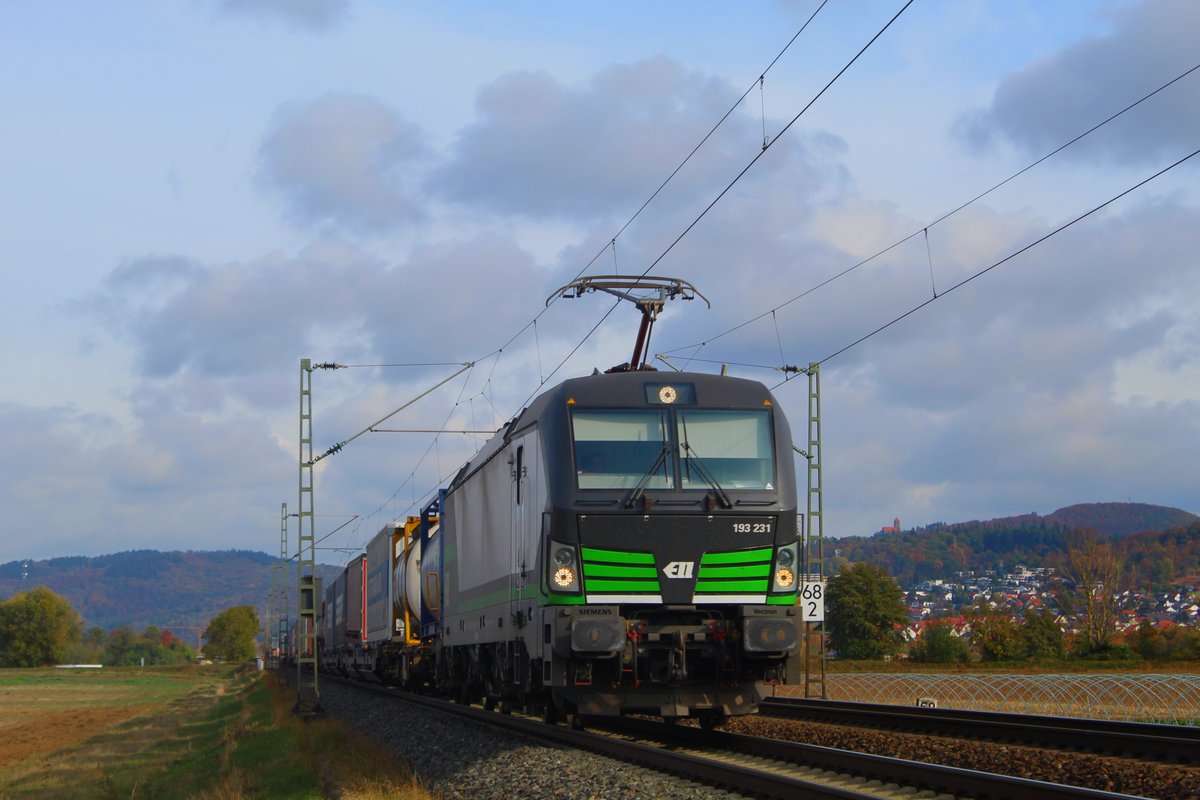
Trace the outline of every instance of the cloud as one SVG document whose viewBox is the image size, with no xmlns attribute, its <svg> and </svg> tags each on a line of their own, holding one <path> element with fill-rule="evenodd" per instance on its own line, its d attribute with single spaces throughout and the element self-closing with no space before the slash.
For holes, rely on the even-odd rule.
<svg viewBox="0 0 1200 800">
<path fill-rule="evenodd" d="M 124 419 L 86 417 L 72 409 L 0 408 L 0 433 L 17 443 L 11 464 L 32 465 L 28 481 L 12 466 L 5 478 L 15 527 L 43 524 L 66 530 L 72 514 L 56 497 L 72 497 L 105 523 L 88 523 L 97 551 L 138 546 L 101 528 L 179 531 L 168 546 L 218 547 L 252 524 L 256 543 L 277 529 L 279 500 L 294 497 L 297 359 L 363 364 L 479 361 L 476 367 L 388 422 L 388 427 L 478 429 L 504 422 L 539 387 L 628 359 L 639 317 L 623 302 L 555 376 L 547 377 L 614 302 L 602 294 L 555 303 L 531 326 L 547 294 L 577 274 L 737 96 L 726 83 L 659 59 L 604 70 L 576 86 L 530 71 L 505 75 L 478 94 L 479 120 L 459 132 L 438 168 L 421 132 L 383 104 L 360 95 L 331 95 L 281 108 L 261 142 L 258 180 L 313 237 L 308 247 L 220 263 L 155 252 L 121 262 L 81 304 L 134 353 Z M 1133 197 L 935 303 L 823 367 L 828 535 L 866 532 L 895 516 L 960 519 L 1056 508 L 1076 500 L 1125 498 L 1195 506 L 1195 490 L 1177 468 L 1200 443 L 1195 399 L 1166 400 L 1154 373 L 1132 392 L 1129 364 L 1152 363 L 1160 373 L 1191 374 L 1200 364 L 1194 254 L 1200 247 L 1194 211 L 1176 198 L 1140 203 Z M 930 297 L 930 259 L 941 291 L 1054 227 L 1028 212 L 1004 213 L 977 204 L 931 230 L 929 251 L 920 237 L 773 314 L 765 313 L 921 226 L 892 205 L 856 195 L 841 139 L 796 128 L 778 142 L 676 246 L 672 242 L 762 147 L 758 116 L 735 116 L 591 271 L 640 272 L 665 254 L 652 273 L 688 278 L 715 304 L 672 303 L 657 324 L 651 353 L 701 341 L 700 358 L 780 366 L 822 358 Z M 363 514 L 347 532 L 359 542 L 453 473 L 480 441 L 469 435 L 369 434 L 318 466 L 321 514 Z M 400 406 L 457 368 L 359 368 L 316 375 L 318 453 Z M 415 233 L 399 256 L 387 261 L 337 236 L 386 234 L 408 226 Z M 801 447 L 808 404 L 803 378 L 777 391 Z M 775 384 L 783 374 L 733 365 L 732 372 Z M 516 237 L 554 226 L 553 246 Z M 764 312 L 763 318 L 717 340 L 715 335 Z"/>
<path fill-rule="evenodd" d="M 1129 498 L 1195 508 L 1194 487 L 1169 465 L 1188 462 L 1188 453 L 1200 444 L 1200 395 L 1178 397 L 1170 384 L 1145 380 L 1138 386 L 1148 400 L 1131 404 L 1120 397 L 1124 364 L 1166 361 L 1200 367 L 1200 351 L 1189 344 L 1200 325 L 1191 309 L 1200 288 L 1190 255 L 1199 244 L 1191 210 L 1157 202 L 1144 205 L 1036 249 L 927 308 L 825 366 L 826 403 L 837 419 L 845 391 L 861 392 L 853 400 L 874 413 L 853 415 L 866 428 L 827 428 L 827 439 L 849 450 L 838 479 L 853 483 L 853 454 L 882 439 L 893 443 L 890 452 L 870 469 L 886 474 L 879 496 L 861 495 L 881 519 L 922 513 L 950 521 L 1035 510 L 1044 512 L 1068 502 Z M 935 486 L 933 506 L 921 509 L 911 499 Z M 853 389 L 837 389 L 844 371 L 859 378 Z"/>
<path fill-rule="evenodd" d="M 320 241 L 292 257 L 274 254 L 253 261 L 206 265 L 182 258 L 151 256 L 119 264 L 97 291 L 75 304 L 105 321 L 116 336 L 132 345 L 142 380 L 182 379 L 213 382 L 221 391 L 194 390 L 188 394 L 198 400 L 231 391 L 251 403 L 275 405 L 281 396 L 269 390 L 271 381 L 293 373 L 301 356 L 358 363 L 461 361 L 482 356 L 504 342 L 532 318 L 553 279 L 508 238 L 483 234 L 461 240 L 427 244 L 412 251 L 404 262 L 389 266 L 349 244 Z"/>
<path fill-rule="evenodd" d="M 284 361 L 294 361 L 297 353 L 310 344 L 309 336 L 320 324 L 341 325 L 354 323 L 356 301 L 368 291 L 369 281 L 383 270 L 382 265 L 346 245 L 314 245 L 292 259 L 273 254 L 253 262 L 205 265 L 176 257 L 145 257 L 118 265 L 99 290 L 80 302 L 112 324 L 117 336 L 132 342 L 142 378 L 167 378 L 186 371 L 201 377 L 221 378 L 256 375 Z"/>
<path fill-rule="evenodd" d="M 69 407 L 38 408 L 0 403 L 0 429 L 10 457 L 0 464 L 0 524 L 8 533 L 0 560 L 98 554 L 142 547 L 158 549 L 189 548 L 201 550 L 245 547 L 270 528 L 273 507 L 276 530 L 282 476 L 295 470 L 295 460 L 270 437 L 260 422 L 243 418 L 220 422 L 173 408 L 168 414 L 140 416 L 129 424 Z"/>
<path fill-rule="evenodd" d="M 219 7 L 221 12 L 231 15 L 248 16 L 270 21 L 278 21 L 293 29 L 319 31 L 331 29 L 347 19 L 349 15 L 349 0 L 221 0 Z"/>
<path fill-rule="evenodd" d="M 1195 489 L 1168 464 L 1188 463 L 1187 453 L 1200 445 L 1200 392 L 1179 393 L 1182 377 L 1200 371 L 1200 319 L 1194 311 L 1200 284 L 1193 262 L 1200 240 L 1194 209 L 1178 199 L 1131 197 L 946 295 L 946 289 L 1041 237 L 1056 225 L 1027 213 L 1001 213 L 978 204 L 931 230 L 929 251 L 921 236 L 806 296 L 805 291 L 921 227 L 892 208 L 848 194 L 817 205 L 773 190 L 780 218 L 796 219 L 790 237 L 751 196 L 698 232 L 685 260 L 698 287 L 716 301 L 714 311 L 687 309 L 659 323 L 655 351 L 674 350 L 673 364 L 683 366 L 690 355 L 731 363 L 732 373 L 774 384 L 784 375 L 738 364 L 796 364 L 824 358 L 931 298 L 930 259 L 941 299 L 823 365 L 826 502 L 832 510 L 826 535 L 865 534 L 893 518 L 954 521 L 1038 510 L 1044 513 L 1071 502 L 1131 498 L 1195 509 Z M 776 391 L 800 442 L 807 408 L 804 377 Z M 710 363 L 691 362 L 693 369 L 715 369 Z M 773 314 L 770 309 L 799 296 Z"/>
<path fill-rule="evenodd" d="M 371 98 L 360 95 L 328 93 L 310 102 L 287 104 L 277 111 L 259 149 L 258 183 L 282 196 L 288 214 L 297 224 L 322 226 L 358 233 L 377 233 L 400 228 L 424 217 L 423 207 L 413 194 L 418 166 L 428 153 L 422 130 Z"/>
<path fill-rule="evenodd" d="M 710 129 L 739 95 L 723 80 L 689 71 L 677 63 L 662 57 L 628 65 L 612 66 L 598 72 L 581 87 L 567 86 L 545 73 L 517 72 L 504 76 L 482 90 L 476 99 L 478 121 L 459 132 L 447 163 L 433 173 L 427 183 L 428 190 L 450 201 L 492 212 L 554 218 L 590 220 L 636 209 Z M 746 117 L 735 114 L 706 146 L 703 155 L 677 176 L 678 196 L 688 197 L 730 171 L 732 164 L 744 164 L 762 140 Z"/>
<path fill-rule="evenodd" d="M 1187 0 L 1147 0 L 1140 4 L 1111 10 L 1114 28 L 1110 34 L 1081 41 L 1005 77 L 999 84 L 989 105 L 962 116 L 957 127 L 958 136 L 974 149 L 982 149 L 1002 138 L 1031 154 L 1040 155 L 1050 151 L 1195 65 L 1195 32 L 1200 29 L 1200 4 Z M 1194 73 L 1062 153 L 1062 157 L 1088 161 L 1143 164 L 1180 156 L 1197 146 L 1191 133 L 1200 128 L 1200 73 Z"/>
</svg>

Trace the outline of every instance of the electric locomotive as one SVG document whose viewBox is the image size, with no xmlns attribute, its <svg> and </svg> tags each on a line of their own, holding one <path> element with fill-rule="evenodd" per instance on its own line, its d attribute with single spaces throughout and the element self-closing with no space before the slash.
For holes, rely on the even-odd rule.
<svg viewBox="0 0 1200 800">
<path fill-rule="evenodd" d="M 784 682 L 787 658 L 796 650 L 802 627 L 796 604 L 800 552 L 795 481 L 788 423 L 770 392 L 759 382 L 717 375 L 638 370 L 572 378 L 539 396 L 465 464 L 438 500 L 441 524 L 419 536 L 421 630 L 431 682 L 464 700 L 541 707 L 548 717 L 650 713 L 666 718 L 697 717 L 706 725 L 754 711 L 771 684 Z"/>
</svg>

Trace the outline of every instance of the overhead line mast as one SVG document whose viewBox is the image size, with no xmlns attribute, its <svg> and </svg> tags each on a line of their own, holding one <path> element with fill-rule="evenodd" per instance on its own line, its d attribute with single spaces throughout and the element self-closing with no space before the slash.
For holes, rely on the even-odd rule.
<svg viewBox="0 0 1200 800">
<path fill-rule="evenodd" d="M 295 709 L 298 714 L 312 716 L 320 712 L 317 660 L 316 633 L 318 601 L 321 591 L 315 572 L 315 537 L 311 384 L 312 370 L 318 368 L 334 368 L 331 364 L 312 365 L 310 358 L 300 360 L 299 427 L 299 457 L 297 591 L 298 602 L 295 647 L 297 671 L 297 700 Z"/>
<path fill-rule="evenodd" d="M 295 709 L 298 714 L 312 716 L 320 712 L 317 660 L 317 628 L 319 604 L 323 595 L 321 580 L 316 576 L 315 553 L 318 540 L 315 534 L 314 489 L 314 465 L 319 461 L 338 452 L 365 433 L 374 432 L 377 426 L 474 366 L 474 362 L 463 362 L 459 370 L 344 441 L 339 442 L 316 457 L 313 452 L 311 380 L 313 369 L 344 369 L 348 366 L 330 362 L 315 364 L 308 358 L 300 359 L 299 423 L 298 527 L 297 572 L 298 608 L 294 643 L 297 671 L 297 700 Z M 286 504 L 283 511 L 281 548 L 286 552 Z M 355 516 L 322 538 L 327 537 L 359 517 Z"/>
<path fill-rule="evenodd" d="M 286 503 L 281 503 L 280 551 L 280 557 L 278 567 L 280 573 L 279 582 L 279 592 L 277 610 L 277 617 L 275 623 L 275 635 L 278 651 L 276 661 L 277 668 L 288 644 L 288 625 L 290 612 L 289 607 L 288 594 L 285 588 L 285 578 L 286 566 L 289 559 L 287 548 L 288 513 Z"/>
</svg>

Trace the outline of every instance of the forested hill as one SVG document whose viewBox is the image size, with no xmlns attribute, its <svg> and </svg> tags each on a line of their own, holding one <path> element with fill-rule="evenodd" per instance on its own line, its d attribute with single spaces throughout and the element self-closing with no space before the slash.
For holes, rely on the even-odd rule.
<svg viewBox="0 0 1200 800">
<path fill-rule="evenodd" d="M 23 561 L 0 564 L 0 596 L 5 598 L 40 585 L 64 596 L 83 617 L 85 627 L 100 626 L 107 630 L 125 624 L 138 631 L 150 625 L 174 630 L 189 643 L 195 643 L 195 632 L 180 631 L 181 626 L 205 627 L 213 616 L 232 606 L 251 605 L 264 615 L 272 580 L 271 567 L 279 559 L 264 553 L 244 550 L 167 552 L 139 550 L 94 557 L 68 557 L 29 562 L 28 577 L 22 580 Z M 296 576 L 295 561 L 285 570 L 293 612 Z M 317 573 L 328 583 L 340 572 L 337 568 L 319 564 Z"/>
<path fill-rule="evenodd" d="M 1036 514 L 951 524 L 939 523 L 907 531 L 882 533 L 869 537 L 845 537 L 827 542 L 840 558 L 855 562 L 867 561 L 881 565 L 904 585 L 952 576 L 958 571 L 1009 570 L 1019 563 L 1028 567 L 1052 566 L 1055 558 L 1065 552 L 1067 533 L 1073 529 L 1090 528 L 1115 540 L 1127 563 L 1137 568 L 1145 585 L 1154 587 L 1195 582 L 1200 573 L 1200 517 L 1181 510 L 1144 504 L 1106 503 L 1070 506 L 1045 516 Z"/>
<path fill-rule="evenodd" d="M 1186 527 L 1200 520 L 1197 515 L 1176 508 L 1136 503 L 1091 503 L 1073 505 L 1058 510 L 1047 516 L 1047 520 L 1058 523 L 1068 529 L 1089 528 L 1105 534 L 1120 537 L 1143 532 L 1164 531 L 1171 528 Z"/>
</svg>

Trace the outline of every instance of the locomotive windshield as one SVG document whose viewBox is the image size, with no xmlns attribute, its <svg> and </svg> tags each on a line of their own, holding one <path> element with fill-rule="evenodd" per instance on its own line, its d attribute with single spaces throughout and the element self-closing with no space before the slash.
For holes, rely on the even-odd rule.
<svg viewBox="0 0 1200 800">
<path fill-rule="evenodd" d="M 772 490 L 775 472 L 771 419 L 767 410 L 676 409 L 672 410 L 575 410 L 571 416 L 578 489 L 674 489 L 677 474 L 680 489 L 721 490 L 729 489 Z"/>
<path fill-rule="evenodd" d="M 627 489 L 635 487 L 645 479 L 644 489 L 669 489 L 675 487 L 669 459 L 661 458 L 667 439 L 667 412 L 655 410 L 595 410 L 574 412 L 572 419 L 578 487 L 582 489 Z"/>
<path fill-rule="evenodd" d="M 770 419 L 767 411 L 742 411 L 679 409 L 676 414 L 677 438 L 682 446 L 680 455 L 681 488 L 709 488 L 709 479 L 703 474 L 707 471 L 715 482 L 725 489 L 773 489 L 774 465 Z"/>
</svg>

